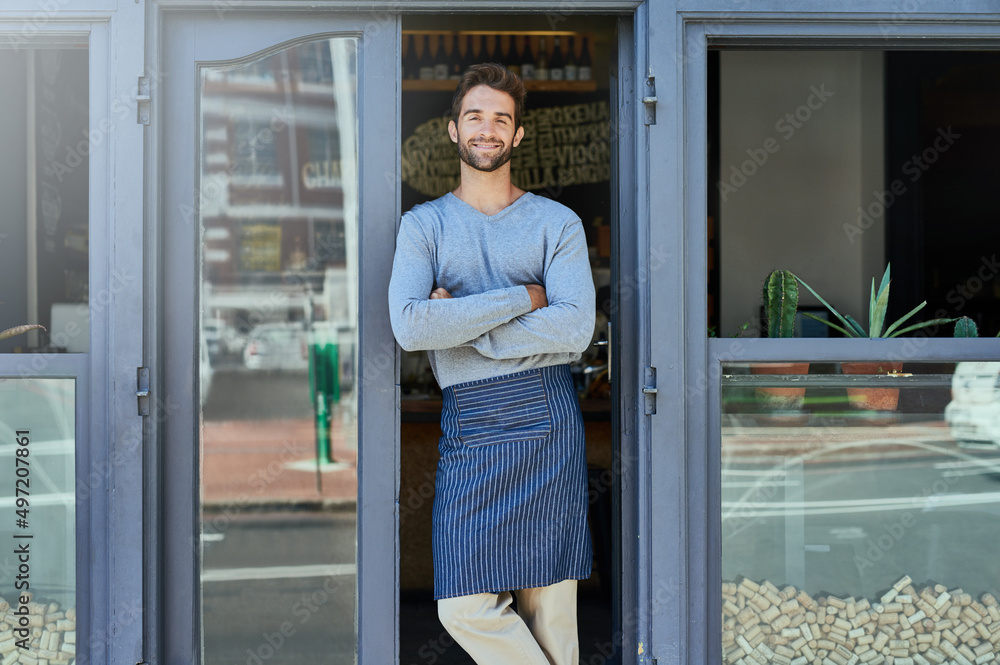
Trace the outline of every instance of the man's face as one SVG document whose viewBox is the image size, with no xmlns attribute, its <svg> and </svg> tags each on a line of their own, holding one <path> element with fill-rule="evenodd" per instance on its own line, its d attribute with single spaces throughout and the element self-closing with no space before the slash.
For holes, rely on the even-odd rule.
<svg viewBox="0 0 1000 665">
<path fill-rule="evenodd" d="M 493 172 L 510 161 L 512 148 L 518 145 L 523 135 L 523 128 L 514 128 L 514 100 L 510 95 L 484 85 L 480 85 L 470 89 L 463 99 L 457 126 L 453 120 L 449 124 L 449 136 L 457 145 L 460 159 L 474 169 L 485 172 Z"/>
</svg>

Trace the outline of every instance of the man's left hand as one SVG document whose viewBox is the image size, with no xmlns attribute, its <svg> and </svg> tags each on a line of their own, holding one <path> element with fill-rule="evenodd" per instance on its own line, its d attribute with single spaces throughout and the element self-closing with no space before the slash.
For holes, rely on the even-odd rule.
<svg viewBox="0 0 1000 665">
<path fill-rule="evenodd" d="M 452 298 L 449 292 L 443 288 L 440 287 L 433 290 L 430 295 L 430 299 L 448 299 Z"/>
</svg>

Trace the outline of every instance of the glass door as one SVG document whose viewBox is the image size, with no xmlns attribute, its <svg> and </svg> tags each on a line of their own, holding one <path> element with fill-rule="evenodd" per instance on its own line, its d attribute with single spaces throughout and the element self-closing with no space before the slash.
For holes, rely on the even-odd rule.
<svg viewBox="0 0 1000 665">
<path fill-rule="evenodd" d="M 385 299 L 397 213 L 395 134 L 396 87 L 396 20 L 305 15 L 218 19 L 214 14 L 168 22 L 163 127 L 162 375 L 166 397 L 180 406 L 163 424 L 163 646 L 167 663 L 183 654 L 207 665 L 238 663 L 314 663 L 395 662 L 396 642 L 365 637 L 395 633 L 397 421 L 395 406 L 395 351 Z"/>
</svg>

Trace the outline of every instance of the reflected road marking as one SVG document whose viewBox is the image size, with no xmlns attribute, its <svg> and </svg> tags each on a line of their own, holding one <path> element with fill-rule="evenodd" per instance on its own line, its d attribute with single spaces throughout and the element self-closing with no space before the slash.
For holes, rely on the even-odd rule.
<svg viewBox="0 0 1000 665">
<path fill-rule="evenodd" d="M 353 564 L 325 564 L 313 565 L 246 568 L 208 569 L 202 571 L 201 582 L 215 582 L 253 580 L 264 580 L 319 577 L 354 575 L 357 571 L 357 565 Z"/>
</svg>

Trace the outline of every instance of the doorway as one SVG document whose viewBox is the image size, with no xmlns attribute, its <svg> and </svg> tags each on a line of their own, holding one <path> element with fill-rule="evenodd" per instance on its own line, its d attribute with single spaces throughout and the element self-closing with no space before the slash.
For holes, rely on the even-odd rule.
<svg viewBox="0 0 1000 665">
<path fill-rule="evenodd" d="M 474 16 L 405 16 L 402 21 L 401 162 L 401 211 L 446 194 L 458 185 L 458 159 L 445 130 L 452 98 L 460 73 L 473 62 L 502 62 L 526 79 L 525 139 L 512 156 L 512 177 L 516 186 L 567 205 L 583 219 L 599 304 L 592 348 L 572 367 L 585 421 L 590 500 L 591 537 L 594 548 L 594 572 L 579 588 L 580 658 L 585 663 L 617 662 L 615 609 L 619 593 L 617 581 L 621 576 L 614 554 L 619 545 L 615 518 L 619 443 L 614 432 L 612 363 L 608 343 L 615 313 L 611 275 L 617 261 L 611 244 L 617 224 L 612 187 L 612 68 L 617 47 L 616 16 Z M 466 664 L 473 662 L 440 625 L 434 604 L 431 547 L 431 512 L 440 433 L 441 396 L 425 354 L 402 352 L 400 363 L 400 663 Z M 541 70 L 549 70 L 544 80 L 537 80 Z"/>
</svg>

